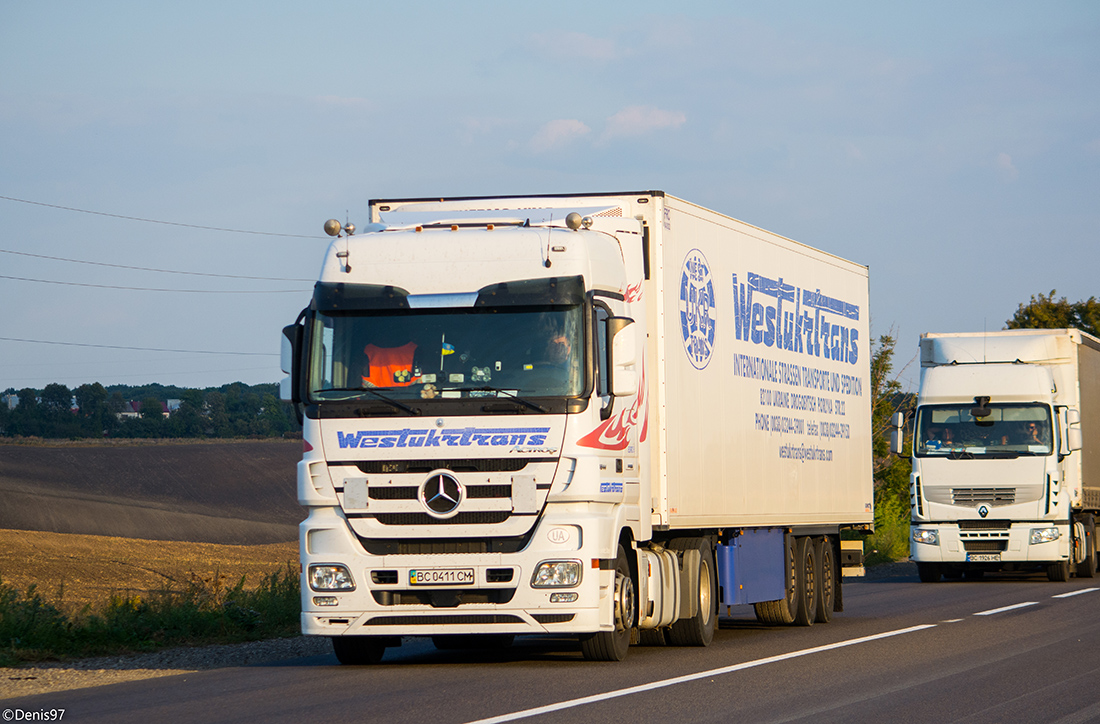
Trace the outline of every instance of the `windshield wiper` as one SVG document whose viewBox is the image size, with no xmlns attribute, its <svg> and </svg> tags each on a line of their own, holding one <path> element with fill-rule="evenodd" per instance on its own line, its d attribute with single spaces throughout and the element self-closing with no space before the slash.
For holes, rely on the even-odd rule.
<svg viewBox="0 0 1100 724">
<path fill-rule="evenodd" d="M 319 391 L 325 393 L 335 392 L 342 393 L 349 393 L 349 395 L 360 395 L 367 393 L 395 408 L 399 409 L 415 416 L 419 416 L 421 412 L 387 396 L 371 388 L 331 388 Z"/>
<path fill-rule="evenodd" d="M 478 391 L 494 392 L 500 395 L 502 394 L 508 398 L 529 408 L 545 414 L 549 411 L 535 403 L 531 402 L 520 397 L 509 391 L 491 386 L 480 386 L 482 387 L 467 388 Z"/>
</svg>

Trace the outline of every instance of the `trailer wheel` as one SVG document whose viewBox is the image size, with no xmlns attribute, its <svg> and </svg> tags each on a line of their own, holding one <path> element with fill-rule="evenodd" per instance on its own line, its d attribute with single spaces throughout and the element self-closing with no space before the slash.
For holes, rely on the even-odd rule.
<svg viewBox="0 0 1100 724">
<path fill-rule="evenodd" d="M 334 653 L 341 664 L 346 665 L 370 665 L 379 663 L 383 657 L 386 646 L 386 641 L 383 637 L 367 636 L 337 636 L 331 638 Z"/>
<path fill-rule="evenodd" d="M 942 572 L 942 568 L 939 564 L 933 563 L 926 563 L 918 562 L 917 567 L 918 575 L 921 582 L 928 583 L 935 583 L 940 580 Z"/>
<path fill-rule="evenodd" d="M 837 581 L 836 576 L 835 554 L 832 543 L 829 538 L 824 536 L 816 539 L 814 544 L 817 567 L 817 574 L 818 590 L 816 620 L 820 623 L 830 623 L 835 606 Z"/>
<path fill-rule="evenodd" d="M 700 554 L 698 577 L 699 583 L 697 591 L 684 591 L 684 595 L 697 595 L 697 612 L 692 618 L 675 621 L 669 630 L 668 641 L 671 645 L 682 646 L 708 646 L 713 639 L 716 623 L 717 582 L 714 556 L 709 540 L 704 538 L 674 539 L 670 547 L 676 550 L 698 550 Z"/>
<path fill-rule="evenodd" d="M 767 601 L 755 603 L 754 608 L 758 621 L 771 625 L 789 625 L 794 622 L 798 606 L 798 578 L 795 551 L 795 538 L 788 536 L 787 548 L 788 552 L 786 598 L 773 601 Z"/>
<path fill-rule="evenodd" d="M 1069 580 L 1070 572 L 1070 566 L 1069 561 L 1062 561 L 1048 564 L 1046 570 L 1048 580 L 1052 582 L 1064 582 Z"/>
<path fill-rule="evenodd" d="M 587 661 L 622 661 L 630 648 L 631 631 L 635 624 L 637 608 L 637 600 L 626 554 L 624 549 L 620 544 L 616 560 L 614 592 L 614 617 L 615 629 L 611 631 L 603 631 L 582 635 L 580 639 L 581 651 Z"/>
<path fill-rule="evenodd" d="M 796 545 L 798 568 L 798 600 L 795 619 L 795 624 L 802 626 L 811 626 L 815 622 L 818 603 L 818 589 L 816 556 L 812 538 L 808 537 L 797 538 Z"/>
<path fill-rule="evenodd" d="M 1081 578 L 1091 578 L 1095 577 L 1098 571 L 1097 552 L 1097 547 L 1095 537 L 1095 518 L 1091 515 L 1082 517 L 1081 522 L 1085 531 L 1085 537 L 1083 543 L 1085 550 L 1085 556 L 1083 561 L 1077 564 L 1076 571 L 1076 575 Z"/>
</svg>

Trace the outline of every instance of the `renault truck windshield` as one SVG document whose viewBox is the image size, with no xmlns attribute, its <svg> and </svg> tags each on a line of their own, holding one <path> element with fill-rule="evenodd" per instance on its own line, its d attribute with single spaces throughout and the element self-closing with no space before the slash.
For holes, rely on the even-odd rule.
<svg viewBox="0 0 1100 724">
<path fill-rule="evenodd" d="M 986 417 L 975 417 L 972 413 L 974 404 L 966 405 L 942 405 L 922 406 L 918 411 L 916 433 L 916 454 L 920 457 L 944 456 L 949 457 L 1015 457 L 1021 455 L 1049 455 L 1053 450 L 1050 408 L 1039 404 L 990 404 Z"/>
<path fill-rule="evenodd" d="M 563 293 L 558 279 L 512 284 L 511 288 L 484 290 L 465 299 L 421 300 L 389 288 L 372 295 L 371 290 L 317 289 L 310 333 L 309 397 L 316 402 L 379 398 L 395 401 L 482 397 L 522 398 L 577 397 L 584 391 L 584 316 L 578 279 L 576 293 Z M 435 306 L 462 301 L 466 306 Z"/>
</svg>

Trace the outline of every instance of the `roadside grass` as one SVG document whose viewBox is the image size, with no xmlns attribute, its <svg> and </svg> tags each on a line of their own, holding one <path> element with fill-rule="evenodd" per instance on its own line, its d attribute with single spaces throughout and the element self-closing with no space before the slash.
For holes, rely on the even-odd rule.
<svg viewBox="0 0 1100 724">
<path fill-rule="evenodd" d="M 220 574 L 204 577 L 192 573 L 188 582 L 170 585 L 146 596 L 113 594 L 101 606 L 85 605 L 79 613 L 67 614 L 62 609 L 63 589 L 53 601 L 46 598 L 33 583 L 22 591 L 0 580 L 0 666 L 13 667 L 21 663 L 93 656 L 147 652 L 172 646 L 239 642 L 296 635 L 300 624 L 300 584 L 297 570 L 288 566 L 263 578 L 255 587 L 246 588 L 244 575 L 232 585 Z"/>
</svg>

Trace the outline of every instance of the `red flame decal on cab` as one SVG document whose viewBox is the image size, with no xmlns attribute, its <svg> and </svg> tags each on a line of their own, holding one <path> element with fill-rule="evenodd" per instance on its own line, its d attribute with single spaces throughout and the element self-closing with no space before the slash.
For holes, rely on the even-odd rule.
<svg viewBox="0 0 1100 724">
<path fill-rule="evenodd" d="M 648 407 L 646 394 L 645 366 L 643 361 L 640 383 L 634 404 L 601 424 L 594 430 L 580 439 L 577 445 L 606 450 L 623 450 L 628 446 L 630 439 L 630 431 L 640 423 L 639 443 L 646 440 L 648 427 Z"/>
<path fill-rule="evenodd" d="M 636 285 L 627 285 L 627 289 L 624 296 L 627 303 L 632 303 L 641 300 L 643 288 L 643 282 L 640 282 Z"/>
</svg>

